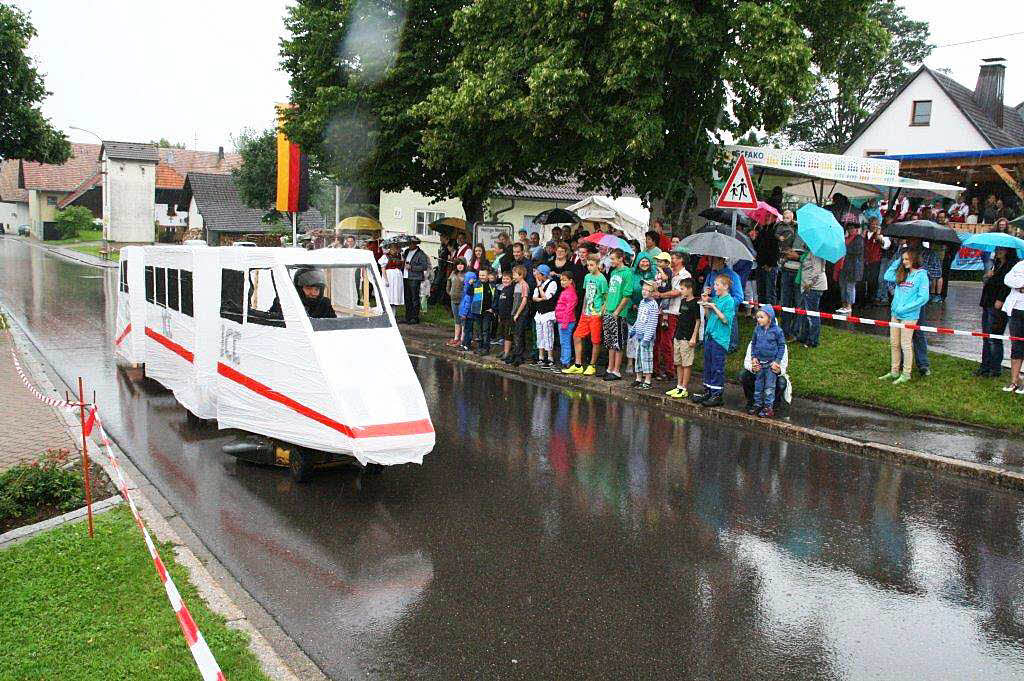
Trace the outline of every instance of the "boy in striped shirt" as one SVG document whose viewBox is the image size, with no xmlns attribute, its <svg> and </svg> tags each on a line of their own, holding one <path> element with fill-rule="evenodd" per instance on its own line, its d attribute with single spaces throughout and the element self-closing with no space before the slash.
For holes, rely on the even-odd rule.
<svg viewBox="0 0 1024 681">
<path fill-rule="evenodd" d="M 657 331 L 660 314 L 660 307 L 653 297 L 657 286 L 653 281 L 644 281 L 642 291 L 642 299 L 638 306 L 636 322 L 630 332 L 630 337 L 636 337 L 638 350 L 635 388 L 643 390 L 650 390 L 653 368 L 653 346 Z"/>
</svg>

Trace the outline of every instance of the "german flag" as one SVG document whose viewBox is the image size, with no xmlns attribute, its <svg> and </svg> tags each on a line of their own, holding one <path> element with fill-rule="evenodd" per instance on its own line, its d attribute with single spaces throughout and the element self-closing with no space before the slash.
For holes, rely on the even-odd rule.
<svg viewBox="0 0 1024 681">
<path fill-rule="evenodd" d="M 277 142 L 277 180 L 276 211 L 290 213 L 305 212 L 308 208 L 308 167 L 306 154 L 302 153 L 298 145 L 288 140 L 283 131 L 283 113 L 284 107 L 278 106 L 279 112 Z"/>
</svg>

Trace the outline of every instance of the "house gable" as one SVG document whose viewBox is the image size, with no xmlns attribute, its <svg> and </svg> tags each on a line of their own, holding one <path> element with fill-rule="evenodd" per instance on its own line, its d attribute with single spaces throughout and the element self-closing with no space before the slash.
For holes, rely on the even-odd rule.
<svg viewBox="0 0 1024 681">
<path fill-rule="evenodd" d="M 929 153 L 955 150 L 992 148 L 993 144 L 984 136 L 958 103 L 949 94 L 930 69 L 922 66 L 896 93 L 888 102 L 879 107 L 865 122 L 844 150 L 844 154 L 856 156 L 917 153 Z M 928 125 L 912 125 L 914 101 L 931 101 L 931 111 Z"/>
</svg>

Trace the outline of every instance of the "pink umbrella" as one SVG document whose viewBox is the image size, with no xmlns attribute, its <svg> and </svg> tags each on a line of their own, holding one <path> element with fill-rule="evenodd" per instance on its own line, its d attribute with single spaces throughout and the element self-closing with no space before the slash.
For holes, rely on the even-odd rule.
<svg viewBox="0 0 1024 681">
<path fill-rule="evenodd" d="M 770 218 L 781 219 L 781 215 L 776 209 L 766 202 L 759 200 L 756 208 L 743 210 L 745 214 L 756 222 L 761 225 L 767 224 Z"/>
</svg>

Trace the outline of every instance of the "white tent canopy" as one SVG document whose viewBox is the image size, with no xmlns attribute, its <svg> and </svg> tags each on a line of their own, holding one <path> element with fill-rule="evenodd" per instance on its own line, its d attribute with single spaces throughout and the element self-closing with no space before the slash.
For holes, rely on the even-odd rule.
<svg viewBox="0 0 1024 681">
<path fill-rule="evenodd" d="M 895 160 L 830 154 L 790 149 L 729 145 L 725 148 L 731 157 L 744 156 L 749 166 L 758 166 L 769 174 L 792 176 L 797 175 L 821 180 L 868 185 L 879 189 L 880 193 L 887 188 L 926 191 L 952 198 L 964 190 L 960 187 L 899 176 L 899 162 Z M 794 184 L 807 185 L 806 181 L 794 178 Z M 809 188 L 813 189 L 813 182 Z"/>
<path fill-rule="evenodd" d="M 621 230 L 628 238 L 643 242 L 644 234 L 648 229 L 648 223 L 643 218 L 625 210 L 613 200 L 605 196 L 594 195 L 568 207 L 568 209 L 576 213 L 583 221 L 602 222 L 610 224 L 613 228 Z"/>
</svg>

